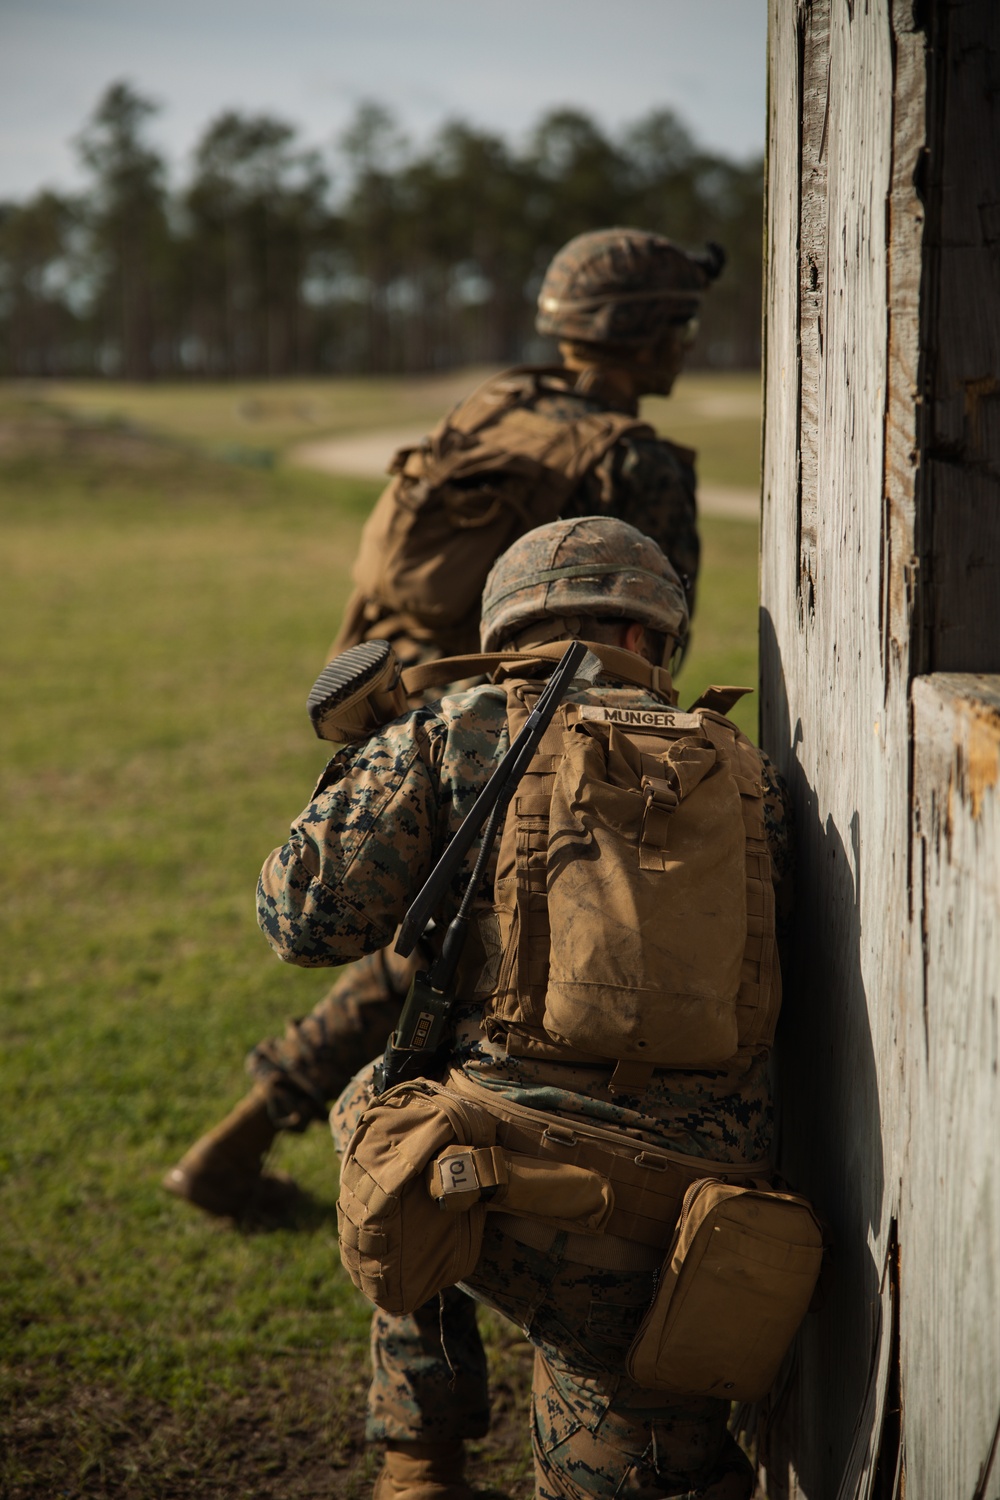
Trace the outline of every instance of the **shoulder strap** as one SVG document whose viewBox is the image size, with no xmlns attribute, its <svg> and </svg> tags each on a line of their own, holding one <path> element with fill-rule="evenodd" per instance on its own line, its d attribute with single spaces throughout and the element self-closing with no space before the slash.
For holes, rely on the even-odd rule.
<svg viewBox="0 0 1000 1500">
<path fill-rule="evenodd" d="M 562 367 L 522 365 L 509 368 L 488 377 L 452 407 L 432 431 L 426 441 L 428 446 L 439 445 L 447 434 L 458 432 L 468 437 L 495 423 L 510 409 L 523 405 L 531 405 L 544 390 L 547 383 L 570 393 Z M 405 454 L 413 449 L 402 449 Z"/>
<path fill-rule="evenodd" d="M 713 685 L 708 687 L 690 707 L 690 711 L 703 708 L 726 716 L 732 707 L 744 696 L 753 692 L 753 688 L 738 686 L 721 686 Z"/>
<path fill-rule="evenodd" d="M 635 416 L 611 410 L 582 409 L 577 416 L 550 417 L 537 409 L 541 396 L 560 393 L 571 399 L 576 394 L 559 367 L 516 367 L 488 379 L 452 410 L 418 448 L 401 449 L 391 467 L 434 485 L 450 480 L 466 480 L 488 470 L 520 475 L 537 485 L 540 469 L 549 476 L 549 483 L 568 493 L 602 460 L 607 451 L 626 436 L 657 440 L 655 430 Z"/>
<path fill-rule="evenodd" d="M 518 366 L 490 376 L 454 406 L 433 431 L 431 441 L 439 438 L 450 430 L 469 435 L 495 422 L 507 410 L 533 398 L 536 392 L 535 371 L 529 366 Z"/>
<path fill-rule="evenodd" d="M 519 530 L 557 518 L 570 496 L 618 444 L 626 440 L 660 441 L 654 429 L 635 415 L 595 407 L 581 397 L 578 412 L 572 404 L 555 415 L 542 409 L 545 396 L 565 396 L 570 404 L 578 394 L 561 368 L 522 366 L 491 376 L 449 412 L 420 444 L 398 449 L 388 470 L 396 478 L 382 497 L 390 516 L 396 516 L 403 491 L 425 501 L 450 486 L 494 485 L 498 503 L 519 513 Z M 378 564 L 370 558 L 369 572 L 378 575 Z M 505 481 L 495 488 L 498 475 Z"/>
<path fill-rule="evenodd" d="M 520 677 L 544 664 L 561 660 L 566 648 L 566 641 L 553 641 L 532 648 L 527 652 L 506 651 L 437 659 L 406 669 L 401 676 L 406 695 L 415 695 L 429 687 L 458 681 L 466 677 L 491 673 L 499 681 L 506 677 Z M 584 645 L 599 659 L 607 672 L 632 685 L 643 687 L 672 703 L 675 696 L 669 672 L 620 647 L 584 641 Z"/>
</svg>

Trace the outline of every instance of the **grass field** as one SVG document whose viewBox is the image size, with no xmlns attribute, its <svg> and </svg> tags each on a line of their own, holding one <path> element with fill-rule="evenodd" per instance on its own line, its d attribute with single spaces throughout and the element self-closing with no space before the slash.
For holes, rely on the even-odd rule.
<svg viewBox="0 0 1000 1500">
<path fill-rule="evenodd" d="M 375 1458 L 361 1446 L 368 1313 L 339 1266 L 335 1240 L 335 1159 L 324 1131 L 282 1139 L 278 1159 L 311 1193 L 294 1226 L 251 1234 L 218 1226 L 163 1195 L 158 1179 L 189 1143 L 243 1093 L 243 1052 L 319 997 L 324 977 L 277 964 L 256 928 L 253 898 L 257 869 L 307 798 L 324 756 L 306 721 L 303 703 L 339 616 L 359 527 L 379 486 L 223 462 L 113 423 L 68 421 L 50 406 L 0 393 L 0 502 L 5 580 L 0 599 L 4 836 L 1 1084 L 6 1104 L 0 1134 L 0 1496 L 7 1500 L 65 1497 L 348 1497 L 368 1494 Z M 684 702 L 706 682 L 756 680 L 756 527 L 717 519 L 704 524 L 705 559 L 695 643 L 680 685 Z M 501 1323 L 489 1323 L 498 1430 L 475 1451 L 474 1478 L 512 1497 L 531 1492 L 522 1407 L 528 1347 Z M 100 410 L 96 397 L 60 390 L 57 408 Z M 165 395 L 122 391 L 118 409 Z M 224 407 L 234 393 L 202 390 L 198 399 Z M 741 719 L 753 731 L 753 699 Z"/>
<path fill-rule="evenodd" d="M 284 450 L 299 440 L 429 426 L 488 372 L 482 369 L 416 379 L 335 378 L 276 382 L 125 384 L 114 382 L 39 382 L 21 389 L 78 418 L 101 421 L 112 418 L 140 425 L 141 429 L 196 443 L 212 454 L 266 463 L 279 459 Z M 684 374 L 670 399 L 654 398 L 643 403 L 643 415 L 674 441 L 699 449 L 699 473 L 704 483 L 757 488 L 759 471 L 760 383 L 757 374 Z"/>
</svg>

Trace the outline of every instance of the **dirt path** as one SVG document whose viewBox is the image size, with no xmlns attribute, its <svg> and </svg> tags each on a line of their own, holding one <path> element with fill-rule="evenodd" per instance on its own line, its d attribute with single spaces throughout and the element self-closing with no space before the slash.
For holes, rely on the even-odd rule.
<svg viewBox="0 0 1000 1500">
<path fill-rule="evenodd" d="M 294 464 L 332 474 L 379 478 L 385 476 L 387 464 L 396 448 L 419 442 L 427 431 L 425 427 L 364 433 L 349 437 L 306 442 L 293 447 L 288 454 L 288 460 Z M 759 498 L 755 489 L 701 484 L 699 488 L 699 508 L 705 514 L 745 520 L 757 520 L 759 513 Z"/>
</svg>

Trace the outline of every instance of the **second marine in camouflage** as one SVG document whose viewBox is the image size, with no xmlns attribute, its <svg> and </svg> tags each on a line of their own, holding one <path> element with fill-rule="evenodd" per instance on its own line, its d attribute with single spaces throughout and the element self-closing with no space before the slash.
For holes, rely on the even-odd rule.
<svg viewBox="0 0 1000 1500">
<path fill-rule="evenodd" d="M 419 448 L 396 455 L 393 478 L 366 526 L 356 569 L 358 583 L 332 651 L 338 652 L 363 639 L 390 639 L 404 664 L 476 648 L 480 589 L 494 560 L 518 535 L 557 516 L 611 515 L 628 522 L 658 543 L 682 580 L 689 611 L 694 608 L 699 558 L 693 453 L 663 439 L 637 417 L 641 395 L 670 393 L 693 337 L 702 293 L 722 269 L 724 257 L 717 245 L 691 255 L 661 236 L 633 229 L 610 229 L 577 236 L 553 259 L 539 294 L 537 330 L 558 340 L 562 367 L 517 369 L 492 379 L 456 408 Z M 353 963 L 307 1017 L 290 1022 L 284 1035 L 260 1043 L 247 1059 L 255 1090 L 218 1126 L 198 1142 L 163 1179 L 168 1190 L 215 1214 L 233 1215 L 282 1207 L 293 1188 L 287 1177 L 261 1168 L 277 1129 L 300 1130 L 320 1118 L 354 1072 L 384 1047 L 415 966 L 385 949 Z"/>
</svg>

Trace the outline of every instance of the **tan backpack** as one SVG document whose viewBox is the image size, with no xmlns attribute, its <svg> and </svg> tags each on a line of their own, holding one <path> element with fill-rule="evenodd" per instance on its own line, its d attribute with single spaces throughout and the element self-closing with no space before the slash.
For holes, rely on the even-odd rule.
<svg viewBox="0 0 1000 1500">
<path fill-rule="evenodd" d="M 697 705 L 692 711 L 575 705 L 560 709 L 523 780 L 505 820 L 494 887 L 500 961 L 486 1006 L 486 1033 L 512 1052 L 653 1067 L 705 1068 L 721 1065 L 743 1047 L 770 1040 L 781 996 L 774 944 L 774 902 L 764 824 L 760 757 L 752 745 L 723 714 Z M 506 683 L 511 732 L 531 707 L 533 684 Z"/>
<path fill-rule="evenodd" d="M 394 477 L 377 502 L 363 530 L 353 574 L 360 598 L 354 601 L 356 614 L 363 600 L 375 601 L 418 638 L 432 638 L 448 649 L 466 647 L 470 620 L 477 625 L 483 584 L 496 558 L 524 532 L 558 518 L 570 495 L 610 449 L 626 434 L 657 441 L 655 430 L 632 416 L 611 411 L 582 413 L 576 418 L 553 418 L 536 409 L 539 397 L 571 392 L 564 370 L 519 368 L 486 382 L 451 412 L 421 445 L 398 450 L 389 469 Z M 339 650 L 351 643 L 341 631 Z"/>
</svg>

